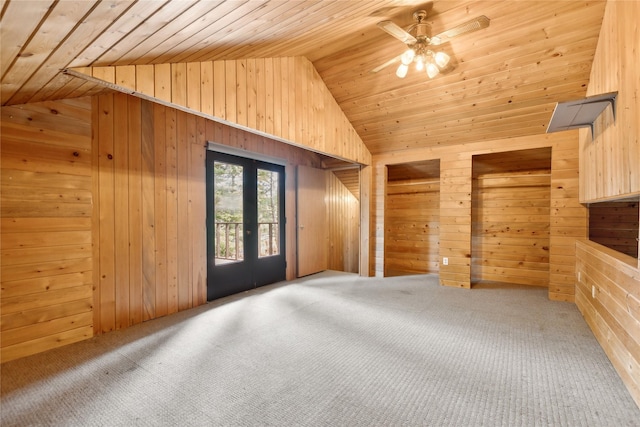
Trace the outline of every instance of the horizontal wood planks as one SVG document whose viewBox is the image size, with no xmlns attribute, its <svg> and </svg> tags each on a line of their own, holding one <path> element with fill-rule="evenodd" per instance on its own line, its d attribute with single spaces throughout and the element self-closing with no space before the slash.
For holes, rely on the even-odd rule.
<svg viewBox="0 0 640 427">
<path fill-rule="evenodd" d="M 98 81 L 127 93 L 155 99 L 164 104 L 173 105 L 241 128 L 255 131 L 321 153 L 364 164 L 370 163 L 370 153 L 324 84 L 311 62 L 302 57 L 285 57 L 184 63 L 85 68 L 70 69 L 73 75 Z"/>
<path fill-rule="evenodd" d="M 93 325 L 92 227 L 91 102 L 89 98 L 2 108 L 1 131 L 2 135 L 1 158 L 2 165 L 1 196 L 1 246 L 2 284 L 0 296 L 1 362 L 54 348 L 91 337 Z"/>
<path fill-rule="evenodd" d="M 638 245 L 640 214 L 639 207 L 640 203 L 636 201 L 623 201 L 619 202 L 602 202 L 589 205 L 589 239 L 602 245 L 637 259 L 638 257 Z"/>
<path fill-rule="evenodd" d="M 631 195 L 640 195 L 640 122 L 640 110 L 638 106 L 640 55 L 638 55 L 640 32 L 637 23 L 640 18 L 640 2 L 623 2 L 609 1 L 606 6 L 605 14 L 591 71 L 587 95 L 595 95 L 617 91 L 615 120 L 611 106 L 607 107 L 595 122 L 595 133 L 593 139 L 588 128 L 580 131 L 580 201 L 589 202 L 619 198 Z"/>
<path fill-rule="evenodd" d="M 471 153 L 467 152 L 457 156 L 446 155 L 441 158 L 440 197 L 440 259 L 448 257 L 448 265 L 444 266 L 442 262 L 439 271 L 441 285 L 464 288 L 470 288 L 471 284 L 470 270 L 471 256 L 471 236 L 472 158 Z"/>
<path fill-rule="evenodd" d="M 575 240 L 587 237 L 588 209 L 579 202 L 579 179 L 578 174 L 579 160 L 578 141 L 575 132 L 562 132 L 552 145 L 552 150 L 550 246 L 550 273 L 549 294 L 551 299 L 574 302 L 575 286 Z"/>
<path fill-rule="evenodd" d="M 549 208 L 539 229 L 528 229 L 528 233 L 548 235 L 549 241 L 548 261 L 549 265 L 548 279 L 549 298 L 572 301 L 574 293 L 573 273 L 575 266 L 575 239 L 586 237 L 587 210 L 578 202 L 577 151 L 577 131 L 561 133 L 482 142 L 456 147 L 447 146 L 374 156 L 375 176 L 375 191 L 372 203 L 370 220 L 375 226 L 370 235 L 375 256 L 372 261 L 371 272 L 380 275 L 386 258 L 385 239 L 394 233 L 394 227 L 389 226 L 385 237 L 380 231 L 385 229 L 384 205 L 389 203 L 385 196 L 388 187 L 385 166 L 440 159 L 440 180 L 439 233 L 438 238 L 440 262 L 444 256 L 448 258 L 448 266 L 439 265 L 440 280 L 443 285 L 467 288 L 471 287 L 471 265 L 474 255 L 472 240 L 473 163 L 474 156 L 489 155 L 510 159 L 515 162 L 528 160 L 513 154 L 523 150 L 551 148 L 551 164 L 550 187 L 546 191 Z M 527 263 L 531 261 L 522 253 L 520 258 L 511 261 Z M 509 147 L 509 152 L 497 147 Z M 543 284 L 545 280 L 541 279 L 536 284 Z"/>
<path fill-rule="evenodd" d="M 439 176 L 435 178 L 391 181 L 387 183 L 385 218 L 385 258 L 384 262 L 385 276 L 392 276 L 416 274 L 437 273 L 439 269 L 439 227 L 440 205 L 440 185 Z"/>
<path fill-rule="evenodd" d="M 636 259 L 622 254 L 593 242 L 585 241 L 577 241 L 576 262 L 576 304 L 599 342 L 636 402 L 640 406 L 640 270 L 637 265 Z"/>
<path fill-rule="evenodd" d="M 523 150 L 518 164 L 501 163 L 484 160 L 481 172 L 477 174 L 475 164 L 486 155 L 474 158 L 472 206 L 472 258 L 471 277 L 472 283 L 491 282 L 519 284 L 548 287 L 549 283 L 549 254 L 551 171 L 551 149 L 543 149 L 546 153 L 546 161 L 531 162 L 527 154 L 537 150 Z"/>
</svg>

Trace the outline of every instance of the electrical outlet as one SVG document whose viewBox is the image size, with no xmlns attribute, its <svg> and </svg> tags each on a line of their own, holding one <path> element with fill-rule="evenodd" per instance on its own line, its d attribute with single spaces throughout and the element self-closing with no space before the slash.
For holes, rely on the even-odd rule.
<svg viewBox="0 0 640 427">
<path fill-rule="evenodd" d="M 443 257 L 443 265 L 448 265 L 448 257 Z"/>
<path fill-rule="evenodd" d="M 596 298 L 596 287 L 594 286 L 592 286 L 592 298 Z"/>
</svg>

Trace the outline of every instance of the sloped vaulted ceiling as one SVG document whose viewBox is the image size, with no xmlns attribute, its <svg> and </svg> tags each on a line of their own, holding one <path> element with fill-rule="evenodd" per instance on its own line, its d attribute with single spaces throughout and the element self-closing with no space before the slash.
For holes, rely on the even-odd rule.
<svg viewBox="0 0 640 427">
<path fill-rule="evenodd" d="M 169 0 L 147 1 L 107 1 L 1 0 L 1 40 L 2 106 L 91 94 L 104 88 L 59 72 L 70 67 L 153 64 L 231 59 L 303 56 L 310 60 L 364 143 L 373 154 L 397 150 L 544 133 L 555 103 L 584 96 L 606 1 L 436 1 L 429 3 L 411 0 L 201 1 Z M 411 13 L 421 7 L 429 10 L 428 20 L 435 34 L 482 14 L 490 19 L 490 27 L 455 38 L 441 47 L 453 57 L 454 69 L 431 80 L 423 73 L 410 72 L 404 80 L 396 77 L 393 65 L 375 74 L 370 70 L 404 51 L 404 45 L 375 26 L 379 20 L 390 19 L 402 26 L 412 23 Z"/>
</svg>

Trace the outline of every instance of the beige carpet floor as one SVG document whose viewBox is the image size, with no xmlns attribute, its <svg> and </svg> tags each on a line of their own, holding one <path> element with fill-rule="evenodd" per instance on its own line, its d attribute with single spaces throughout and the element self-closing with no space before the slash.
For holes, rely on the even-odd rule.
<svg viewBox="0 0 640 427">
<path fill-rule="evenodd" d="M 198 308 L 34 356 L 1 365 L 0 425 L 8 426 L 470 426 L 640 426 L 640 412 L 573 303 L 549 302 L 545 289 L 521 287 L 481 287 L 470 290 L 439 287 L 435 275 L 388 278 L 363 278 L 345 273 L 327 272 L 289 283 L 273 285 L 216 301 Z"/>
</svg>

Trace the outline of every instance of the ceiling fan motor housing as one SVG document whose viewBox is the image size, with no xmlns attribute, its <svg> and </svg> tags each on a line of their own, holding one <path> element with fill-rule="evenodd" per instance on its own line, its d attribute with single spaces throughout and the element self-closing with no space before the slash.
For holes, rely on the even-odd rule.
<svg viewBox="0 0 640 427">
<path fill-rule="evenodd" d="M 424 10 L 418 10 L 413 13 L 413 17 L 416 23 L 409 27 L 408 33 L 409 32 L 415 31 L 415 38 L 423 42 L 428 43 L 430 39 L 431 35 L 431 27 L 427 22 L 423 22 L 427 16 L 427 12 Z"/>
</svg>

